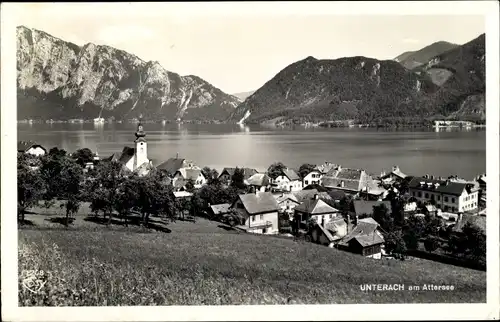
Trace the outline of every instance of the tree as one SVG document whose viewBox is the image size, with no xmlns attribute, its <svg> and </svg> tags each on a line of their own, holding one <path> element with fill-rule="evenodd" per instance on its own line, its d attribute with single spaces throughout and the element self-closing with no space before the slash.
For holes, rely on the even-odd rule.
<svg viewBox="0 0 500 322">
<path fill-rule="evenodd" d="M 385 248 L 387 252 L 396 256 L 397 257 L 403 258 L 406 254 L 407 250 L 406 244 L 403 238 L 403 235 L 401 230 L 396 230 L 386 234 L 385 239 Z"/>
<path fill-rule="evenodd" d="M 175 218 L 177 211 L 177 205 L 173 194 L 173 190 L 171 186 L 162 184 L 162 183 L 156 172 L 142 177 L 134 176 L 128 179 L 130 180 L 134 180 L 133 184 L 135 184 L 137 188 L 137 197 L 135 205 L 140 211 L 142 219 L 140 224 L 147 227 L 150 215 L 155 215 L 171 219 Z"/>
<path fill-rule="evenodd" d="M 17 179 L 18 193 L 18 212 L 21 216 L 20 220 L 24 224 L 26 210 L 31 207 L 37 205 L 44 195 L 46 187 L 45 183 L 39 171 L 31 168 L 27 163 L 28 162 L 27 158 L 24 154 L 19 156 L 18 157 Z"/>
<path fill-rule="evenodd" d="M 134 180 L 130 180 L 125 177 L 119 185 L 114 198 L 112 201 L 112 205 L 124 222 L 127 227 L 128 223 L 127 219 L 132 209 L 137 203 L 139 195 L 136 184 L 135 184 Z M 111 215 L 109 220 L 111 221 Z"/>
<path fill-rule="evenodd" d="M 234 173 L 231 178 L 231 185 L 239 189 L 244 189 L 246 186 L 244 181 L 245 180 L 244 171 L 244 170 L 245 169 L 236 167 Z"/>
<path fill-rule="evenodd" d="M 62 200 L 61 208 L 65 208 L 66 216 L 65 224 L 69 225 L 69 216 L 77 212 L 83 195 L 83 169 L 72 159 L 67 156 L 66 151 L 56 148 L 52 148 L 47 155 L 42 158 L 42 164 L 40 168 L 40 174 L 45 182 L 46 188 L 43 199 L 49 202 L 54 199 Z"/>
<path fill-rule="evenodd" d="M 389 211 L 385 205 L 386 204 L 380 204 L 373 207 L 373 218 L 381 227 L 381 228 L 387 232 L 393 231 L 394 227 L 394 221 L 389 212 Z"/>
<path fill-rule="evenodd" d="M 283 170 L 285 170 L 287 167 L 281 162 L 277 162 L 275 163 L 274 163 L 270 166 L 269 167 L 267 171 L 268 176 L 272 179 L 275 179 L 282 174 Z"/>
<path fill-rule="evenodd" d="M 202 170 L 203 177 L 204 176 L 207 180 L 207 184 L 209 185 L 214 184 L 218 184 L 219 182 L 218 177 L 219 175 L 217 171 L 218 170 L 212 169 L 209 167 L 204 167 Z"/>
<path fill-rule="evenodd" d="M 82 148 L 84 149 L 79 149 L 72 155 L 73 157 L 77 162 L 79 164 L 82 166 L 83 166 L 88 162 L 92 162 L 93 160 L 93 153 L 90 149 L 86 148 Z"/>
<path fill-rule="evenodd" d="M 114 206 L 114 202 L 117 198 L 118 190 L 123 181 L 125 174 L 123 167 L 120 163 L 114 162 L 107 162 L 99 164 L 96 170 L 97 174 L 94 180 L 92 180 L 89 186 L 88 198 L 91 204 L 90 207 L 96 213 L 102 210 L 105 219 L 108 214 L 108 224 L 111 223 Z"/>
<path fill-rule="evenodd" d="M 300 165 L 298 172 L 299 176 L 303 179 L 305 177 L 316 168 L 316 166 L 312 164 L 307 163 Z"/>
<path fill-rule="evenodd" d="M 438 239 L 433 236 L 430 236 L 426 238 L 424 242 L 424 246 L 426 250 L 426 251 L 431 252 L 435 251 L 439 246 L 439 242 Z"/>
<path fill-rule="evenodd" d="M 58 195 L 64 202 L 61 206 L 61 208 L 65 208 L 66 218 L 65 223 L 66 227 L 69 223 L 69 217 L 77 212 L 80 206 L 82 191 L 83 172 L 81 167 L 77 164 L 68 159 L 67 158 L 63 164 L 62 172 L 61 170 L 58 177 L 52 179 L 57 182 L 59 191 Z"/>
<path fill-rule="evenodd" d="M 195 181 L 191 178 L 189 178 L 186 182 L 184 186 L 187 192 L 193 192 L 195 189 Z"/>
</svg>

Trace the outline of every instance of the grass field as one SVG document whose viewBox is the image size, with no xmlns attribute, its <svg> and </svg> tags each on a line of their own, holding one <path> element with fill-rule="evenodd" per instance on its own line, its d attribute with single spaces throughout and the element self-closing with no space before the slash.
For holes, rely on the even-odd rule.
<svg viewBox="0 0 500 322">
<path fill-rule="evenodd" d="M 343 303 L 486 302 L 486 273 L 419 259 L 408 260 L 403 262 L 395 260 L 374 260 L 318 245 L 269 236 L 252 235 L 224 229 L 218 223 L 200 219 L 196 223 L 177 221 L 160 230 L 144 230 L 138 227 L 105 226 L 85 220 L 84 208 L 68 229 L 53 221 L 57 215 L 52 212 L 25 216 L 31 224 L 19 228 L 19 267 L 20 281 L 19 305 L 24 306 L 47 305 L 84 306 L 111 305 L 207 305 L 230 304 L 326 304 Z M 405 284 L 406 291 L 361 291 L 360 284 Z M 409 285 L 454 285 L 454 291 L 408 291 Z M 23 287 L 20 280 L 26 280 L 26 271 L 44 271 L 30 287 L 40 289 L 36 294 Z M 157 226 L 166 226 L 158 222 Z"/>
</svg>

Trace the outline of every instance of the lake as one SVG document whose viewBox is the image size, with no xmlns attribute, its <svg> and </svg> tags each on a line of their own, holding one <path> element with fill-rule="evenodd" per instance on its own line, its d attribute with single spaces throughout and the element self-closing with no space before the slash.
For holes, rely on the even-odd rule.
<svg viewBox="0 0 500 322">
<path fill-rule="evenodd" d="M 147 135 L 149 157 L 156 165 L 176 155 L 192 160 L 200 166 L 209 166 L 220 170 L 224 167 L 246 166 L 262 171 L 274 162 L 280 161 L 291 167 L 297 167 L 304 163 L 318 164 L 328 161 L 347 167 L 364 169 L 371 173 L 379 175 L 382 170 L 390 170 L 393 165 L 398 165 L 404 173 L 415 175 L 427 174 L 441 176 L 458 175 L 465 178 L 472 178 L 477 174 L 486 172 L 486 130 L 473 129 L 468 131 L 402 131 L 350 128 L 325 129 L 317 128 L 272 129 L 259 126 L 176 124 L 156 124 L 144 124 Z M 33 140 L 49 149 L 55 146 L 70 151 L 85 147 L 98 152 L 99 156 L 106 157 L 115 152 L 121 152 L 125 145 L 133 147 L 134 135 L 137 125 L 130 123 L 96 125 L 92 124 L 64 124 L 18 124 L 18 140 Z"/>
</svg>

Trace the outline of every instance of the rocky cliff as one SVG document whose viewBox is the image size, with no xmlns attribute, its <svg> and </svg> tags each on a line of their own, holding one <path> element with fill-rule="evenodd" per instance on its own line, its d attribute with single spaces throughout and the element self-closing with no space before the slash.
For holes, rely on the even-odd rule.
<svg viewBox="0 0 500 322">
<path fill-rule="evenodd" d="M 118 119 L 129 119 L 142 115 L 146 118 L 205 120 L 222 120 L 232 113 L 240 101 L 236 97 L 223 92 L 197 76 L 182 76 L 166 70 L 157 62 L 146 62 L 135 56 L 119 49 L 90 43 L 80 47 L 52 36 L 42 31 L 31 29 L 22 26 L 17 28 L 17 73 L 18 95 L 18 119 L 27 118 L 51 118 L 58 119 L 79 118 L 114 117 Z"/>
</svg>

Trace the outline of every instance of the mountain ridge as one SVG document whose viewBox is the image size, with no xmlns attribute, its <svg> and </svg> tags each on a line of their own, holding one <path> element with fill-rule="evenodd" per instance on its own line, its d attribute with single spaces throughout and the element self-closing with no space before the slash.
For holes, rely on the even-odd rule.
<svg viewBox="0 0 500 322">
<path fill-rule="evenodd" d="M 413 69 L 427 62 L 432 58 L 447 51 L 458 47 L 459 45 L 444 41 L 437 41 L 418 50 L 414 51 L 408 51 L 394 58 L 394 60 L 400 63 L 408 69 Z"/>
<path fill-rule="evenodd" d="M 440 54 L 414 70 L 410 70 L 394 60 L 381 60 L 360 56 L 320 60 L 311 56 L 288 65 L 243 102 L 231 115 L 228 121 L 233 122 L 260 123 L 264 122 L 301 124 L 308 122 L 337 121 L 354 121 L 362 123 L 370 123 L 391 120 L 403 120 L 411 122 L 428 118 L 453 118 L 470 117 L 484 121 L 484 85 L 484 53 L 484 34 L 469 42 Z M 450 72 L 449 79 L 438 81 L 435 72 L 444 65 Z M 470 47 L 483 54 L 483 58 L 469 50 L 463 49 Z M 476 75 L 475 84 L 470 75 Z"/>
<path fill-rule="evenodd" d="M 240 102 L 239 98 L 228 94 L 199 77 L 194 75 L 181 76 L 176 73 L 165 70 L 157 61 L 145 61 L 135 55 L 114 47 L 89 43 L 80 46 L 53 36 L 43 31 L 23 26 L 17 26 L 17 50 L 18 118 L 78 118 L 113 117 L 119 119 L 136 117 L 141 114 L 148 118 L 208 120 L 224 120 Z"/>
</svg>

